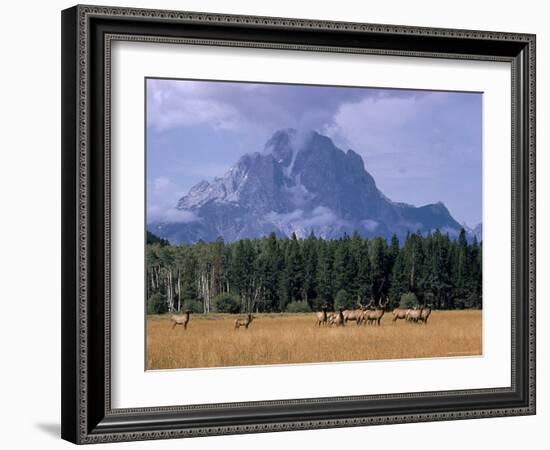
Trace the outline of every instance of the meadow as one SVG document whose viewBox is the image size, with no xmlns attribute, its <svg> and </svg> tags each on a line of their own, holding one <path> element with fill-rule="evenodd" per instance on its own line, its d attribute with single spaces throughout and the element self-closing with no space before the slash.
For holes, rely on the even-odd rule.
<svg viewBox="0 0 550 450">
<path fill-rule="evenodd" d="M 482 351 L 482 310 L 455 310 L 451 311 L 433 311 L 427 324 L 411 323 L 401 320 L 393 322 L 391 313 L 386 313 L 379 326 L 374 325 L 358 326 L 351 321 L 344 327 L 317 327 L 314 313 L 290 314 L 255 314 L 255 319 L 248 328 L 234 329 L 235 318 L 244 316 L 226 314 L 192 315 L 186 331 L 181 325 L 173 329 L 169 315 L 148 315 L 147 320 L 147 369 L 195 368 L 347 361 L 464 356 L 480 355 Z"/>
</svg>

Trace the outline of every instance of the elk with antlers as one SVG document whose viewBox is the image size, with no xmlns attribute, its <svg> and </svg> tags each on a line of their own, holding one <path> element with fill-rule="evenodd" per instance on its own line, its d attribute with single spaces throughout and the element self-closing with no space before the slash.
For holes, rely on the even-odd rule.
<svg viewBox="0 0 550 450">
<path fill-rule="evenodd" d="M 386 298 L 385 302 L 382 302 L 382 299 L 380 299 L 378 305 L 373 309 L 368 310 L 364 311 L 362 317 L 362 321 L 366 324 L 376 323 L 380 327 L 380 322 L 385 312 L 385 308 L 388 303 L 388 299 Z"/>
<path fill-rule="evenodd" d="M 252 314 L 248 313 L 246 318 L 240 318 L 235 320 L 235 324 L 234 329 L 238 329 L 243 326 L 247 330 L 249 326 L 255 317 Z"/>
<path fill-rule="evenodd" d="M 191 311 L 189 310 L 185 310 L 183 315 L 172 315 L 171 317 L 172 325 L 172 329 L 173 329 L 178 325 L 182 325 L 185 331 L 187 328 L 187 326 L 190 320 L 190 315 Z"/>
</svg>

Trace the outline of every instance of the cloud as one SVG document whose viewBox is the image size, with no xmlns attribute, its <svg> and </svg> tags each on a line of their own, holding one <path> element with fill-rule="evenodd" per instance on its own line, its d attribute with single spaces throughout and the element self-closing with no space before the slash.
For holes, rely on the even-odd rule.
<svg viewBox="0 0 550 450">
<path fill-rule="evenodd" d="M 361 222 L 361 223 L 368 231 L 373 232 L 375 231 L 379 224 L 378 222 L 374 220 L 367 219 L 362 221 Z"/>
<path fill-rule="evenodd" d="M 193 177 L 198 178 L 202 181 L 203 180 L 209 181 L 214 178 L 222 176 L 231 168 L 231 164 L 225 164 L 214 161 L 194 161 L 191 159 L 181 159 L 177 164 L 171 168 L 171 173 L 178 177 Z"/>
<path fill-rule="evenodd" d="M 444 104 L 449 94 L 445 93 L 432 93 L 428 95 L 421 93 L 403 91 L 400 95 L 395 94 L 391 96 L 381 95 L 364 98 L 359 102 L 341 104 L 333 119 L 332 123 L 324 129 L 337 143 L 343 136 L 346 145 L 351 145 L 356 151 L 367 150 L 370 157 L 386 154 L 388 152 L 403 151 L 403 136 L 410 137 L 416 126 L 429 118 L 433 111 Z M 437 133 L 436 127 L 431 126 L 427 127 L 423 126 L 421 131 L 426 139 Z"/>
<path fill-rule="evenodd" d="M 301 182 L 301 175 L 299 174 L 296 178 L 296 184 L 290 187 L 283 187 L 290 195 L 291 200 L 295 206 L 303 206 L 314 197 Z M 290 172 L 290 170 L 287 171 Z"/>
<path fill-rule="evenodd" d="M 195 212 L 188 210 L 179 210 L 175 208 L 165 208 L 154 206 L 148 207 L 147 216 L 148 223 L 162 222 L 163 223 L 182 223 L 186 224 L 200 221 L 200 219 Z"/>
<path fill-rule="evenodd" d="M 175 208 L 176 202 L 183 194 L 179 186 L 166 177 L 158 177 L 147 184 L 147 203 L 146 207 L 147 211 L 147 223 L 163 222 L 166 223 L 191 223 L 201 220 L 194 211 L 186 210 L 179 210 Z"/>
<path fill-rule="evenodd" d="M 304 131 L 314 130 L 327 135 L 343 150 L 351 148 L 363 157 L 366 169 L 374 176 L 379 188 L 392 200 L 414 204 L 428 204 L 441 199 L 463 220 L 478 222 L 481 218 L 481 200 L 482 96 L 478 94 L 369 88 L 348 88 L 276 84 L 147 79 L 147 126 L 157 138 L 175 130 L 188 135 L 191 147 L 196 139 L 214 165 L 222 160 L 229 165 L 235 162 L 226 157 L 229 153 L 237 159 L 239 155 L 263 149 L 266 141 L 277 129 L 292 128 Z M 180 174 L 176 175 L 173 163 L 167 170 L 173 178 L 180 180 L 187 187 L 201 180 L 223 175 L 222 167 L 205 167 L 205 155 L 197 156 L 198 165 L 186 154 Z M 467 189 L 467 193 L 458 194 L 457 181 Z M 306 193 L 295 190 L 298 201 Z"/>
<path fill-rule="evenodd" d="M 165 130 L 180 126 L 193 126 L 205 124 L 217 129 L 235 129 L 243 119 L 235 108 L 230 103 L 219 102 L 209 98 L 202 98 L 185 89 L 178 89 L 179 85 L 169 81 L 165 85 L 158 83 L 159 79 L 148 84 L 147 111 L 148 125 L 159 130 Z"/>
<path fill-rule="evenodd" d="M 296 209 L 289 213 L 277 213 L 273 211 L 265 215 L 264 217 L 267 221 L 286 226 L 294 222 L 302 219 L 304 211 L 300 209 Z"/>
<path fill-rule="evenodd" d="M 431 203 L 441 200 L 460 218 L 474 222 L 481 219 L 482 141 L 481 95 L 465 93 L 406 91 L 400 95 L 369 97 L 354 103 L 342 103 L 332 122 L 324 130 L 341 148 L 353 148 L 364 160 L 366 169 L 373 175 L 381 191 L 393 200 L 417 205 Z M 469 191 L 461 194 L 460 189 Z"/>
<path fill-rule="evenodd" d="M 155 179 L 154 179 L 152 183 L 152 185 L 156 192 L 157 191 L 161 191 L 170 188 L 171 184 L 172 184 L 169 178 L 165 177 L 159 177 Z"/>
<path fill-rule="evenodd" d="M 326 125 L 331 123 L 341 104 L 347 102 L 356 102 L 369 95 L 374 95 L 374 91 L 367 89 L 347 89 L 335 87 L 304 86 L 273 84 L 226 82 L 210 82 L 186 80 L 168 80 L 148 79 L 147 84 L 147 104 L 148 126 L 162 131 L 173 128 L 205 125 L 217 130 L 244 130 L 249 133 L 253 130 L 271 133 L 278 129 L 290 127 L 300 129 L 321 131 Z"/>
<path fill-rule="evenodd" d="M 306 228 L 326 227 L 327 226 L 336 225 L 340 223 L 338 216 L 327 207 L 319 206 L 314 209 L 310 214 L 301 221 L 302 226 Z"/>
<path fill-rule="evenodd" d="M 306 237 L 312 231 L 316 231 L 330 227 L 346 226 L 346 222 L 339 218 L 333 211 L 326 207 L 320 206 L 307 213 L 301 209 L 296 209 L 289 213 L 281 213 L 271 212 L 265 215 L 264 219 L 269 222 L 275 225 L 284 232 L 288 234 L 294 230 L 299 237 Z"/>
</svg>

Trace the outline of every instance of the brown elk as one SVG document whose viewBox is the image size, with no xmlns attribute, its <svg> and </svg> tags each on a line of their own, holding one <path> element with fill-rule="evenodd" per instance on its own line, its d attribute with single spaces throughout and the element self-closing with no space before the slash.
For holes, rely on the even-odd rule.
<svg viewBox="0 0 550 450">
<path fill-rule="evenodd" d="M 242 326 L 244 326 L 246 330 L 255 318 L 256 317 L 249 313 L 246 318 L 240 318 L 235 320 L 235 324 L 234 329 L 238 329 Z"/>
<path fill-rule="evenodd" d="M 327 305 L 323 305 L 321 309 L 321 312 L 317 312 L 316 314 L 317 322 L 317 326 L 320 327 L 322 325 L 327 325 L 328 320 L 327 309 Z"/>
<path fill-rule="evenodd" d="M 432 309 L 432 305 L 430 304 L 421 309 L 421 313 L 419 318 L 418 320 L 422 322 L 426 325 L 429 317 L 431 313 Z"/>
<path fill-rule="evenodd" d="M 385 303 L 380 299 L 378 304 L 376 308 L 372 310 L 368 310 L 364 311 L 362 317 L 362 321 L 366 324 L 375 323 L 380 327 L 380 322 L 385 312 L 385 308 L 388 303 L 387 297 Z"/>
<path fill-rule="evenodd" d="M 333 314 L 333 319 L 331 323 L 332 324 L 338 326 L 345 326 L 345 319 L 343 313 L 344 309 L 342 308 L 340 308 L 338 312 Z"/>
<path fill-rule="evenodd" d="M 398 320 L 402 320 L 406 319 L 409 309 L 397 308 L 392 311 L 393 317 L 392 321 L 394 322 Z"/>
<path fill-rule="evenodd" d="M 172 328 L 173 329 L 178 325 L 183 325 L 185 331 L 187 328 L 187 326 L 190 320 L 190 315 L 191 311 L 189 310 L 185 310 L 183 315 L 172 315 L 171 318 L 172 323 L 173 321 Z"/>
<path fill-rule="evenodd" d="M 418 308 L 415 307 L 414 309 L 410 309 L 407 311 L 406 318 L 407 321 L 412 322 L 418 323 L 419 320 L 421 320 L 422 313 L 423 309 L 422 307 Z"/>
<path fill-rule="evenodd" d="M 370 303 L 367 307 L 360 305 L 357 308 L 353 309 L 347 309 L 342 312 L 346 324 L 349 321 L 355 321 L 358 325 L 362 322 L 363 313 L 370 305 Z"/>
</svg>

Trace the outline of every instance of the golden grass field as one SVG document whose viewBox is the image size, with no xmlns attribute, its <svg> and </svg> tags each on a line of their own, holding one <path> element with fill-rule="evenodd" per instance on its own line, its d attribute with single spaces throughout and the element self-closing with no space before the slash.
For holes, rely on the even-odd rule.
<svg viewBox="0 0 550 450">
<path fill-rule="evenodd" d="M 393 323 L 391 313 L 387 313 L 382 319 L 380 327 L 374 325 L 358 326 L 352 321 L 344 327 L 316 327 L 314 314 L 257 314 L 249 329 L 234 329 L 235 315 L 213 314 L 206 316 L 198 314 L 192 315 L 186 331 L 181 325 L 172 330 L 170 315 L 147 316 L 147 369 L 195 368 L 324 362 L 481 355 L 482 351 L 482 312 L 478 310 L 458 311 L 433 311 L 427 325 L 406 322 L 402 320 Z"/>
</svg>

